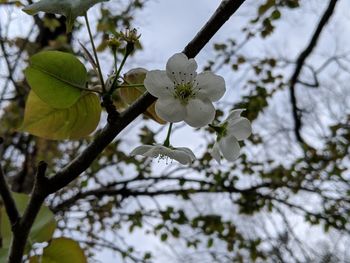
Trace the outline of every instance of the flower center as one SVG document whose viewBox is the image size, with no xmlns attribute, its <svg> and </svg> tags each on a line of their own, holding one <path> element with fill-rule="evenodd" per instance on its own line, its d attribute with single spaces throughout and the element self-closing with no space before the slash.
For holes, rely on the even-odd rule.
<svg viewBox="0 0 350 263">
<path fill-rule="evenodd" d="M 173 159 L 167 155 L 163 154 L 160 153 L 157 158 L 158 158 L 158 163 L 162 160 L 164 160 L 166 164 L 167 166 L 168 164 L 173 162 Z"/>
<path fill-rule="evenodd" d="M 193 90 L 193 85 L 190 83 L 180 83 L 182 84 L 177 84 L 175 87 L 175 91 L 174 96 L 181 101 L 182 104 L 187 104 L 189 100 L 195 96 L 195 94 Z"/>
</svg>

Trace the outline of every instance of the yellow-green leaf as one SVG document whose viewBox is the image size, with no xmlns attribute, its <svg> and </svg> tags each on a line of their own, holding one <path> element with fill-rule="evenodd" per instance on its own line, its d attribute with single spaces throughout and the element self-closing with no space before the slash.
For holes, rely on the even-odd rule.
<svg viewBox="0 0 350 263">
<path fill-rule="evenodd" d="M 146 90 L 143 86 L 135 87 L 122 87 L 117 90 L 117 94 L 121 101 L 117 100 L 116 105 L 117 109 L 122 109 L 126 106 L 130 105 L 142 95 Z M 136 68 L 131 70 L 124 75 L 124 78 L 126 82 L 125 85 L 130 84 L 141 84 L 143 83 L 147 73 L 147 70 L 142 68 Z M 155 102 L 150 106 L 149 106 L 144 114 L 148 117 L 154 120 L 160 124 L 165 124 L 166 122 L 157 115 L 155 111 Z"/>
<path fill-rule="evenodd" d="M 64 109 L 56 109 L 43 102 L 32 90 L 29 94 L 25 108 L 24 121 L 21 129 L 42 138 L 55 140 L 66 139 L 79 139 L 87 136 L 95 130 L 100 120 L 101 108 L 99 99 L 96 94 L 92 93 L 84 94 L 75 104 L 68 108 Z"/>
<path fill-rule="evenodd" d="M 127 105 L 130 105 L 139 97 L 146 91 L 146 89 L 142 87 L 131 87 L 123 88 L 123 87 L 118 89 L 118 94 Z"/>
<path fill-rule="evenodd" d="M 166 124 L 167 122 L 162 119 L 156 114 L 155 109 L 155 103 L 152 103 L 151 106 L 149 106 L 144 114 L 148 117 L 152 119 L 160 124 Z"/>
<path fill-rule="evenodd" d="M 57 108 L 67 108 L 72 106 L 80 97 L 82 92 L 80 88 L 84 88 L 87 80 L 87 72 L 83 64 L 73 55 L 68 53 L 56 51 L 45 51 L 36 54 L 30 58 L 30 65 L 25 72 L 26 78 L 32 89 L 40 99 L 52 107 Z"/>
<path fill-rule="evenodd" d="M 8 248 L 4 249 L 0 249 L 0 262 L 6 262 L 7 258 L 8 250 Z"/>
<path fill-rule="evenodd" d="M 47 206 L 42 206 L 29 235 L 29 239 L 31 243 L 37 243 L 45 242 L 50 240 L 56 228 L 56 222 L 52 213 Z M 1 231 L 3 239 L 3 247 L 6 251 L 10 247 L 11 237 L 12 239 L 11 225 L 9 221 L 7 215 L 2 217 Z M 23 213 L 29 201 L 29 196 L 24 194 L 12 193 L 19 211 Z M 1 215 L 6 215 L 5 207 L 1 209 Z M 2 254 L 0 249 L 0 259 Z"/>
<path fill-rule="evenodd" d="M 44 249 L 42 256 L 35 256 L 30 259 L 29 263 L 64 263 L 86 263 L 87 261 L 86 257 L 83 251 L 77 242 L 71 239 L 62 237 L 62 238 L 53 239 L 50 243 L 49 246 Z"/>
</svg>

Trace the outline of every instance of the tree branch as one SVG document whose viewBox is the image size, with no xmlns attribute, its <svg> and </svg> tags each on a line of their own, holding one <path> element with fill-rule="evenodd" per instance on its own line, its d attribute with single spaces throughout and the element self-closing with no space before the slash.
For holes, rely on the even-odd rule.
<svg viewBox="0 0 350 263">
<path fill-rule="evenodd" d="M 22 218 L 13 228 L 13 237 L 8 260 L 9 263 L 21 263 L 22 261 L 23 254 L 31 228 L 38 213 L 46 197 L 44 190 L 48 179 L 45 176 L 47 165 L 45 162 L 40 162 L 37 170 L 36 179 L 29 203 L 27 206 Z"/>
<path fill-rule="evenodd" d="M 20 215 L 17 208 L 16 204 L 11 193 L 5 178 L 2 168 L 0 164 L 0 194 L 2 198 L 3 203 L 5 207 L 7 215 L 11 223 L 12 227 L 16 226 L 20 219 Z M 0 144 L 1 144 L 3 140 L 1 137 L 0 140 Z"/>
<path fill-rule="evenodd" d="M 190 58 L 195 57 L 210 40 L 222 26 L 238 9 L 246 0 L 223 0 L 222 2 L 215 12 L 208 21 L 194 38 L 184 49 L 182 52 Z"/>
<path fill-rule="evenodd" d="M 246 188 L 237 188 L 233 186 L 228 186 L 220 185 L 213 189 L 215 185 L 213 182 L 209 182 L 202 180 L 179 178 L 167 178 L 163 181 L 172 180 L 180 180 L 184 179 L 188 182 L 202 184 L 208 187 L 203 187 L 197 188 L 193 187 L 180 189 L 158 190 L 154 190 L 150 191 L 146 189 L 142 191 L 134 191 L 125 187 L 125 185 L 118 188 L 110 188 L 106 187 L 102 188 L 94 189 L 83 192 L 78 193 L 67 199 L 55 206 L 50 209 L 56 213 L 63 210 L 68 208 L 75 204 L 77 201 L 88 197 L 101 198 L 105 196 L 113 196 L 120 195 L 125 198 L 132 196 L 149 196 L 153 197 L 167 195 L 188 195 L 202 193 L 210 193 L 212 194 L 226 192 L 224 193 L 229 193 L 246 194 L 250 192 L 254 192 L 259 189 L 271 187 L 282 187 L 282 185 L 277 185 L 270 182 L 266 182 L 259 184 Z"/>
<path fill-rule="evenodd" d="M 336 4 L 338 0 L 330 0 L 329 4 L 324 13 L 308 45 L 304 51 L 300 54 L 297 60 L 295 69 L 289 83 L 290 98 L 292 106 L 292 110 L 294 122 L 294 131 L 296 138 L 300 143 L 305 144 L 304 140 L 301 135 L 300 131 L 302 127 L 301 112 L 297 105 L 297 100 L 295 92 L 295 86 L 299 81 L 298 79 L 300 75 L 305 62 L 312 52 L 316 46 L 322 32 L 330 18 L 334 12 Z"/>
</svg>

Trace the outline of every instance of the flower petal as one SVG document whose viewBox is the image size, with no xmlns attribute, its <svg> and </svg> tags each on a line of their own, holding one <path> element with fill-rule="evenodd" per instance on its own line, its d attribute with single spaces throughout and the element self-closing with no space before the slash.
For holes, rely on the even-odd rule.
<svg viewBox="0 0 350 263">
<path fill-rule="evenodd" d="M 190 148 L 184 147 L 179 147 L 175 149 L 182 151 L 186 153 L 190 156 L 191 160 L 192 161 L 196 160 L 196 157 L 192 151 L 193 150 L 188 149 Z"/>
<path fill-rule="evenodd" d="M 232 161 L 236 160 L 239 156 L 240 152 L 240 147 L 238 141 L 233 137 L 224 137 L 218 142 L 219 146 L 220 149 L 225 159 L 229 160 L 227 161 Z"/>
<path fill-rule="evenodd" d="M 228 122 L 227 131 L 227 132 L 229 135 L 233 135 L 237 140 L 244 140 L 248 138 L 251 134 L 252 133 L 252 129 L 250 121 L 248 119 L 241 117 L 238 118 L 231 122 Z"/>
<path fill-rule="evenodd" d="M 216 141 L 213 147 L 211 153 L 211 155 L 220 165 L 221 161 L 221 156 L 218 143 Z"/>
<path fill-rule="evenodd" d="M 187 113 L 187 115 L 185 119 L 184 119 L 187 124 L 193 127 L 199 128 L 204 126 L 210 123 L 214 120 L 215 116 L 215 109 L 212 103 L 207 99 L 202 100 L 200 99 L 190 99 L 186 107 Z"/>
<path fill-rule="evenodd" d="M 166 72 L 169 78 L 174 82 L 179 83 L 188 82 L 192 82 L 196 76 L 197 62 L 193 59 L 188 59 L 186 55 L 182 53 L 178 53 L 169 58 L 169 59 L 166 65 Z"/>
<path fill-rule="evenodd" d="M 145 79 L 144 82 L 145 87 L 149 93 L 155 97 L 160 98 L 166 98 L 172 96 L 172 94 L 174 90 L 174 85 L 168 77 L 165 71 L 157 70 L 148 71 Z"/>
<path fill-rule="evenodd" d="M 130 154 L 131 156 L 140 155 L 144 155 L 147 151 L 151 150 L 154 146 L 152 145 L 143 145 L 136 147 Z"/>
<path fill-rule="evenodd" d="M 242 112 L 246 110 L 244 109 L 237 109 L 230 111 L 230 112 L 227 118 L 226 117 L 226 121 L 228 121 L 229 122 L 239 118 Z"/>
<path fill-rule="evenodd" d="M 192 163 L 192 159 L 191 155 L 190 155 L 186 152 L 176 149 L 169 154 L 169 157 L 177 161 L 182 164 L 190 164 Z"/>
<path fill-rule="evenodd" d="M 156 144 L 158 145 L 153 145 L 151 149 L 143 154 L 145 156 L 155 158 L 159 156 L 169 156 L 169 154 L 171 151 L 170 149 L 162 145 L 160 145 Z"/>
<path fill-rule="evenodd" d="M 186 108 L 181 104 L 179 100 L 175 100 L 177 99 L 170 97 L 172 98 L 160 99 L 156 100 L 155 108 L 157 115 L 164 120 L 170 122 L 178 122 L 184 120 L 184 119 L 186 115 Z"/>
<path fill-rule="evenodd" d="M 211 72 L 207 71 L 201 73 L 197 75 L 196 81 L 198 82 L 198 86 L 199 90 L 197 93 L 199 96 L 203 96 L 211 100 L 212 101 L 218 101 L 224 94 L 226 90 L 225 85 L 225 80 L 220 76 L 216 75 Z"/>
<path fill-rule="evenodd" d="M 192 151 L 188 148 L 183 147 L 175 148 L 171 148 L 158 144 L 154 144 L 156 145 L 144 145 L 136 147 L 130 154 L 131 156 L 138 155 L 142 155 L 148 157 L 156 158 L 159 157 L 162 159 L 166 159 L 168 158 L 173 159 L 177 161 L 182 164 L 190 164 L 195 160 L 195 156 Z"/>
</svg>

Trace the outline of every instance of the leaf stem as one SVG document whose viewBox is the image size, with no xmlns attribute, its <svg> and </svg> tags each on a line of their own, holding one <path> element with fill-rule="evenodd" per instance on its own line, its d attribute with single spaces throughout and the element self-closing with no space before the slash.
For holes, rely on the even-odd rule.
<svg viewBox="0 0 350 263">
<path fill-rule="evenodd" d="M 114 65 L 114 70 L 117 71 L 117 64 L 118 62 L 117 53 L 113 51 Z"/>
<path fill-rule="evenodd" d="M 115 78 L 114 78 L 112 83 L 111 86 L 110 90 L 108 92 L 109 95 L 112 95 L 113 93 L 118 87 L 116 84 L 118 79 L 120 75 L 120 73 L 130 53 L 128 52 L 126 52 L 122 61 L 121 62 L 121 63 L 118 69 L 116 75 L 115 73 Z"/>
<path fill-rule="evenodd" d="M 85 13 L 84 16 L 88 31 L 91 44 L 93 49 L 94 55 L 96 62 L 98 70 L 99 76 L 100 81 L 102 86 L 102 90 L 105 91 L 105 85 L 101 69 L 99 61 L 97 54 L 96 48 L 94 42 L 88 18 L 87 13 Z"/>
<path fill-rule="evenodd" d="M 170 123 L 169 126 L 166 139 L 165 140 L 163 144 L 163 146 L 168 147 L 170 146 L 170 137 L 173 124 L 174 123 Z"/>
<path fill-rule="evenodd" d="M 145 87 L 144 84 L 140 83 L 141 84 L 127 84 L 119 86 L 119 88 L 123 88 L 138 87 Z"/>
<path fill-rule="evenodd" d="M 100 91 L 101 90 L 87 88 L 79 87 L 80 90 L 90 92 L 96 93 L 101 95 L 104 93 Z"/>
</svg>

